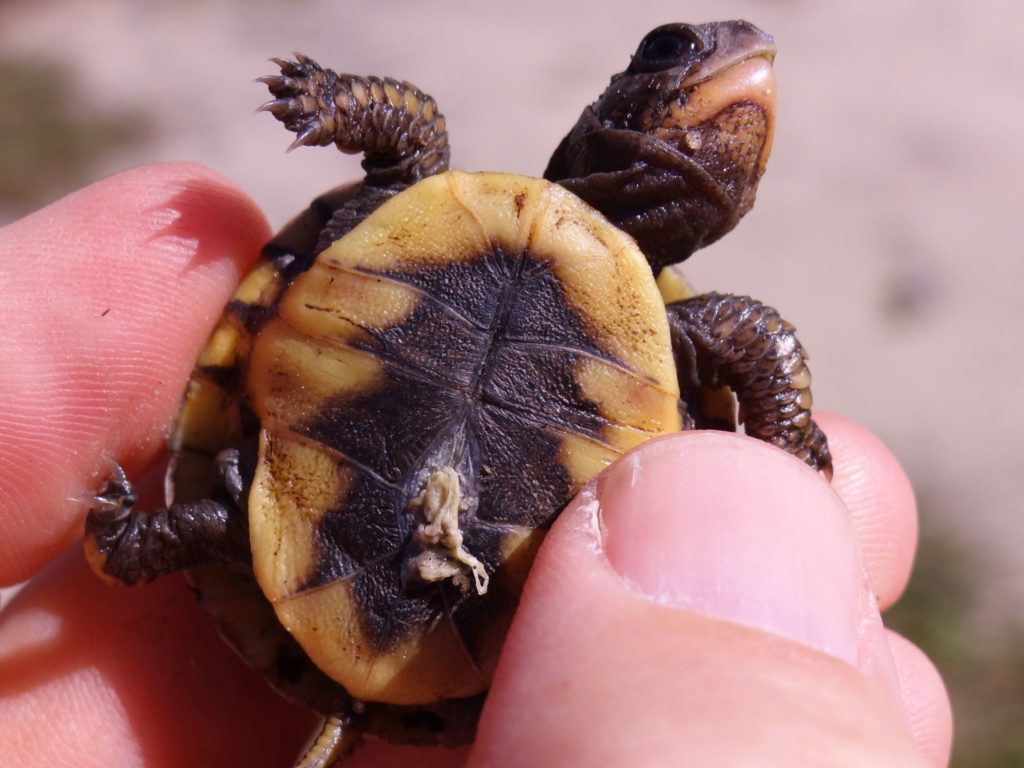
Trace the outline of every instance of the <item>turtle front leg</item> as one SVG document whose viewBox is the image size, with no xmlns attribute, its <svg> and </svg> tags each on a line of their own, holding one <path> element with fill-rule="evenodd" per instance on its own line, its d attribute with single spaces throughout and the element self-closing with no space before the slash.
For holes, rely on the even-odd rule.
<svg viewBox="0 0 1024 768">
<path fill-rule="evenodd" d="M 298 52 L 295 61 L 274 59 L 282 74 L 262 77 L 258 80 L 267 85 L 274 98 L 258 109 L 270 112 L 297 136 L 289 149 L 304 145 L 324 146 L 334 143 L 344 153 L 364 153 L 362 164 L 367 175 L 363 187 L 355 198 L 336 210 L 321 234 L 316 250 L 322 251 L 393 194 L 423 178 L 447 170 L 450 154 L 445 120 L 438 110 L 434 99 L 409 83 L 387 78 L 336 73 Z"/>
<path fill-rule="evenodd" d="M 747 434 L 780 447 L 831 478 L 832 462 L 825 435 L 811 417 L 810 372 L 806 364 L 807 357 L 791 325 L 774 309 L 749 297 L 709 293 L 669 304 L 667 309 L 673 346 L 682 389 L 705 387 L 715 389 L 726 386 L 735 392 Z"/>
<path fill-rule="evenodd" d="M 245 565 L 248 559 L 248 545 L 245 520 L 236 502 L 243 492 L 242 480 L 237 469 L 237 451 L 218 460 L 218 465 L 227 491 L 236 501 L 209 499 L 173 504 L 169 507 L 150 511 L 133 510 L 136 499 L 135 490 L 120 466 L 111 461 L 111 477 L 99 495 L 83 498 L 92 505 L 85 522 L 85 549 L 88 560 L 96 573 L 107 580 L 133 586 L 144 584 L 156 578 L 179 570 L 210 563 Z"/>
</svg>

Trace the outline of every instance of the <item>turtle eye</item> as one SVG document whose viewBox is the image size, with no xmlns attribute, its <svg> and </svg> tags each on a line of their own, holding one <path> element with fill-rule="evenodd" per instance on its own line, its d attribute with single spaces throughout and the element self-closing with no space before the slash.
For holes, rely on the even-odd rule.
<svg viewBox="0 0 1024 768">
<path fill-rule="evenodd" d="M 704 49 L 704 43 L 694 30 L 684 25 L 670 25 L 672 26 L 658 28 L 647 35 L 641 43 L 631 63 L 630 69 L 637 72 L 655 72 L 680 66 L 687 63 Z"/>
</svg>

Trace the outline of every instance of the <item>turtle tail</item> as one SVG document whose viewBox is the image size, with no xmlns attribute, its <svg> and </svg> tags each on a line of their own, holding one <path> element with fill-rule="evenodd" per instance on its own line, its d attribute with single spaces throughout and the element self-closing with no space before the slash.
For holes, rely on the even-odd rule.
<svg viewBox="0 0 1024 768">
<path fill-rule="evenodd" d="M 357 730 L 353 729 L 347 719 L 340 716 L 333 715 L 326 718 L 321 730 L 316 736 L 306 752 L 296 764 L 294 768 L 333 768 L 339 765 L 343 759 L 351 754 L 359 742 L 359 734 Z"/>
<path fill-rule="evenodd" d="M 405 187 L 425 177 L 448 170 L 450 151 L 445 122 L 433 98 L 409 83 L 386 78 L 339 74 L 296 52 L 296 60 L 272 59 L 280 68 L 282 74 L 262 77 L 257 80 L 267 85 L 274 98 L 261 106 L 259 111 L 269 111 L 297 136 L 289 149 L 305 145 L 325 146 L 334 142 L 344 153 L 362 153 L 367 185 L 382 188 Z"/>
</svg>

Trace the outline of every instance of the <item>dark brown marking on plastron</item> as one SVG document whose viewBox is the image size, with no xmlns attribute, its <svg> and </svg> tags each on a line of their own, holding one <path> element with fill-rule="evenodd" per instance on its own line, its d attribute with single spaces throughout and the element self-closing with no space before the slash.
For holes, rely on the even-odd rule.
<svg viewBox="0 0 1024 768">
<path fill-rule="evenodd" d="M 474 367 L 488 339 L 486 330 L 475 326 L 431 296 L 423 296 L 410 316 L 401 324 L 383 328 L 361 325 L 367 339 L 350 341 L 349 346 L 372 354 L 379 359 L 462 388 L 470 388 Z"/>
<path fill-rule="evenodd" d="M 297 593 L 351 577 L 361 569 L 375 562 L 391 558 L 401 551 L 408 533 L 407 517 L 404 513 L 405 499 L 400 493 L 364 473 L 359 473 L 340 507 L 327 512 L 318 523 L 316 531 L 317 566 L 311 576 L 297 589 Z"/>
<path fill-rule="evenodd" d="M 520 289 L 506 319 L 502 337 L 510 342 L 522 340 L 542 342 L 551 345 L 560 345 L 581 350 L 599 357 L 612 359 L 594 340 L 587 328 L 587 323 L 570 304 L 563 285 L 553 273 L 549 263 L 542 261 L 533 261 L 523 270 Z"/>
<path fill-rule="evenodd" d="M 271 308 L 252 304 L 236 299 L 231 299 L 225 309 L 225 314 L 232 318 L 242 328 L 251 335 L 256 335 L 271 316 Z"/>
<path fill-rule="evenodd" d="M 600 417 L 597 406 L 584 400 L 575 377 L 575 364 L 581 355 L 612 361 L 591 338 L 584 322 L 569 304 L 562 286 L 546 262 L 532 260 L 528 254 L 517 269 L 516 259 L 497 249 L 480 259 L 456 265 L 457 282 L 435 268 L 415 272 L 389 273 L 389 277 L 428 292 L 410 318 L 399 326 L 379 331 L 367 329 L 375 344 L 353 344 L 385 359 L 401 357 L 451 381 L 463 395 L 500 406 L 536 412 L 552 419 L 552 424 L 595 437 L 606 421 Z M 486 324 L 481 330 L 462 326 L 440 307 L 454 306 L 455 312 L 464 312 Z M 496 282 L 496 277 L 505 277 L 504 287 Z"/>
<path fill-rule="evenodd" d="M 526 197 L 525 193 L 520 192 L 514 196 L 513 202 L 516 210 L 516 217 L 520 219 L 525 205 Z"/>
<path fill-rule="evenodd" d="M 482 400 L 490 405 L 517 413 L 526 420 L 538 424 L 545 424 L 596 439 L 600 439 L 603 428 L 608 425 L 608 420 L 601 416 L 598 406 L 584 398 L 575 376 L 575 367 L 581 355 L 577 352 L 556 346 L 506 344 L 495 350 L 481 396 Z"/>
<path fill-rule="evenodd" d="M 393 705 L 370 702 L 360 702 L 361 710 L 353 719 L 355 727 L 361 732 L 374 734 L 391 742 L 407 744 L 439 744 L 453 747 L 467 744 L 474 741 L 477 721 L 486 694 L 470 697 L 444 700 L 432 704 L 410 707 L 397 707 Z"/>
<path fill-rule="evenodd" d="M 482 254 L 478 258 L 468 262 L 454 262 L 438 266 L 406 271 L 395 271 L 391 270 L 376 272 L 367 270 L 367 274 L 377 274 L 412 286 L 434 297 L 439 301 L 465 317 L 483 330 L 490 327 L 501 296 L 519 269 L 519 256 L 504 253 L 496 247 L 493 251 Z"/>
<path fill-rule="evenodd" d="M 228 366 L 220 365 L 215 365 L 197 366 L 193 373 L 217 385 L 226 392 L 231 393 L 237 391 L 239 386 L 241 373 L 237 364 Z"/>
<path fill-rule="evenodd" d="M 342 397 L 328 400 L 314 419 L 290 426 L 293 430 L 339 452 L 366 467 L 391 484 L 398 484 L 441 431 L 449 427 L 453 413 L 461 413 L 466 407 L 459 392 L 438 386 L 436 382 L 420 379 L 386 365 L 383 382 L 374 392 L 362 397 Z"/>
<path fill-rule="evenodd" d="M 443 433 L 455 434 L 481 398 L 495 405 L 538 412 L 550 418 L 553 426 L 595 437 L 606 422 L 598 415 L 597 405 L 585 401 L 574 378 L 574 352 L 560 351 L 563 346 L 606 357 L 589 337 L 580 318 L 571 310 L 547 264 L 525 263 L 496 249 L 479 259 L 449 267 L 454 276 L 436 268 L 388 274 L 388 278 L 407 283 L 428 292 L 432 298 L 422 300 L 406 323 L 388 329 L 366 329 L 372 341 L 351 344 L 385 362 L 383 382 L 371 394 L 354 398 L 346 396 L 326 402 L 316 418 L 292 428 L 354 459 L 391 483 L 402 483 L 431 444 Z M 487 331 L 461 325 L 440 304 L 477 319 Z M 519 344 L 508 337 L 511 328 L 517 339 L 530 339 L 530 344 Z M 557 323 L 540 322 L 547 312 L 557 318 Z M 447 322 L 437 329 L 433 324 L 442 319 Z M 418 375 L 417 368 L 431 375 Z"/>
<path fill-rule="evenodd" d="M 401 558 L 393 558 L 369 565 L 352 578 L 353 599 L 360 610 L 359 621 L 363 638 L 375 650 L 385 652 L 405 642 L 413 635 L 426 631 L 440 621 L 450 621 L 456 632 L 462 639 L 470 659 L 475 663 L 484 655 L 476 640 L 486 641 L 484 629 L 492 626 L 494 621 L 509 622 L 519 596 L 493 581 L 484 600 L 471 588 L 472 578 L 467 574 L 466 583 L 460 586 L 448 580 L 430 584 L 417 583 L 409 590 L 399 582 L 390 581 L 395 577 L 394 563 L 398 562 L 404 568 Z M 499 528 L 470 520 L 466 523 L 465 544 L 485 565 L 489 573 L 495 573 L 501 564 L 503 533 Z"/>
<path fill-rule="evenodd" d="M 399 556 L 369 565 L 350 581 L 354 602 L 359 608 L 359 621 L 365 642 L 376 651 L 384 652 L 406 641 L 412 634 L 421 632 L 441 618 L 444 612 L 444 604 L 437 589 L 412 592 L 405 590 L 402 585 L 403 559 Z"/>
<path fill-rule="evenodd" d="M 560 441 L 556 435 L 540 430 L 535 423 L 516 414 L 484 404 L 474 412 L 474 428 L 480 447 L 481 460 L 492 470 L 480 478 L 480 502 L 475 514 L 479 519 L 494 523 L 507 523 L 526 526 L 547 526 L 571 498 L 573 478 L 560 461 Z"/>
</svg>

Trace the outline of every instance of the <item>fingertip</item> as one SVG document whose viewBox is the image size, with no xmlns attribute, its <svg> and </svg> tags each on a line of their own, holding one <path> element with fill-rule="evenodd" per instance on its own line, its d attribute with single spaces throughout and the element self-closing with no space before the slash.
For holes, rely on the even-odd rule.
<svg viewBox="0 0 1024 768">
<path fill-rule="evenodd" d="M 849 510 L 853 526 L 858 536 L 865 565 L 873 589 L 883 610 L 895 603 L 904 590 L 909 579 L 916 549 L 918 530 L 917 508 L 913 487 L 898 461 L 881 440 L 864 427 L 842 416 L 831 413 L 815 413 L 815 419 L 826 433 L 835 461 L 835 473 L 831 484 Z"/>
<path fill-rule="evenodd" d="M 136 168 L 100 181 L 0 230 L 0 253 L 4 264 L 5 290 L 0 297 L 0 318 L 6 330 L 0 339 L 0 390 L 12 394 L 0 401 L 0 433 L 5 435 L 0 454 L 0 584 L 24 580 L 76 537 L 82 509 L 70 499 L 90 489 L 103 464 L 104 450 L 134 471 L 156 454 L 196 355 L 239 278 L 256 257 L 269 232 L 263 216 L 241 191 L 212 171 L 193 164 L 171 163 Z"/>
<path fill-rule="evenodd" d="M 844 507 L 825 483 L 797 459 L 752 438 L 711 431 L 682 433 L 647 443 L 604 472 L 597 481 L 604 544 L 610 563 L 629 585 L 656 601 L 783 635 L 855 664 L 864 569 Z"/>
<path fill-rule="evenodd" d="M 41 765 L 290 765 L 316 724 L 316 717 L 303 707 L 283 701 L 258 673 L 246 667 L 221 640 L 211 617 L 202 610 L 180 576 L 167 577 L 142 589 L 112 589 L 93 577 L 79 552 L 70 552 L 42 571 L 0 614 L 0 746 L 0 766 Z"/>
<path fill-rule="evenodd" d="M 908 722 L 915 741 L 920 749 L 934 766 L 941 767 L 948 765 L 951 753 L 953 726 L 952 710 L 946 689 L 940 674 L 929 658 L 915 645 L 897 633 L 887 630 L 888 641 L 899 681 L 902 699 Z"/>
<path fill-rule="evenodd" d="M 686 744 L 687 759 L 696 764 L 746 765 L 758 763 L 799 764 L 824 760 L 846 765 L 921 765 L 908 733 L 882 686 L 849 663 L 778 635 L 790 633 L 752 629 L 759 621 L 723 620 L 721 612 L 657 597 L 663 583 L 629 584 L 604 547 L 627 529 L 603 509 L 610 499 L 607 475 L 584 490 L 554 523 L 531 571 L 485 706 L 469 765 L 522 765 L 661 764 L 678 760 L 679 744 Z M 747 452 L 772 454 L 765 464 L 787 475 L 789 484 L 817 489 L 809 493 L 834 509 L 823 514 L 841 522 L 846 511 L 825 484 L 801 463 L 737 436 L 696 437 L 695 454 L 681 453 L 696 476 L 708 469 L 693 456 L 710 453 L 741 471 L 761 461 Z M 626 474 L 611 482 L 628 482 L 636 471 L 634 490 L 672 478 L 681 482 L 666 495 L 704 502 L 693 478 L 668 461 L 660 468 L 649 452 L 679 448 L 676 437 L 639 449 L 648 454 L 639 468 L 624 462 L 617 467 Z M 658 553 L 674 551 L 679 539 L 663 525 L 668 507 L 652 515 L 651 536 L 631 528 L 658 566 L 650 571 L 680 569 Z M 852 532 L 847 525 L 848 555 L 855 560 L 845 621 L 851 634 L 859 624 L 863 580 Z M 728 565 L 757 572 L 758 564 L 737 563 L 736 553 L 724 545 L 711 551 Z M 733 494 L 737 481 L 730 471 L 702 480 Z M 772 504 L 747 507 L 749 517 L 764 512 L 769 525 L 790 526 L 772 516 Z M 764 605 L 765 592 L 755 583 L 746 595 L 750 603 Z M 736 451 L 706 444 L 707 439 L 744 445 Z M 806 573 L 810 590 L 830 576 Z M 632 516 L 652 513 L 651 504 L 639 503 Z M 798 540 L 789 556 L 800 561 L 805 554 Z M 696 529 L 703 523 L 690 514 L 682 527 Z M 676 553 L 679 562 L 691 557 L 688 550 Z M 755 469 L 755 481 L 765 480 Z"/>
</svg>

